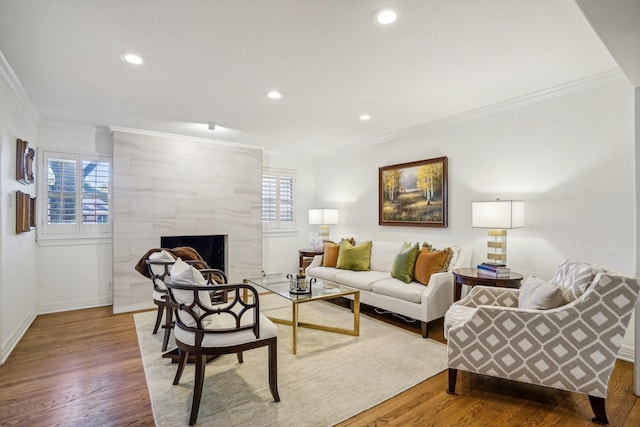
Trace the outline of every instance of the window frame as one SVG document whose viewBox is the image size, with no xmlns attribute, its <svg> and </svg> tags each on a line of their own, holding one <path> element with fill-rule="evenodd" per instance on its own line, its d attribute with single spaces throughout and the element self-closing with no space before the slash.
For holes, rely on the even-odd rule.
<svg viewBox="0 0 640 427">
<path fill-rule="evenodd" d="M 263 168 L 261 176 L 261 219 L 263 218 L 262 213 L 265 206 L 263 195 L 264 189 L 264 182 L 265 176 L 275 176 L 276 187 L 275 204 L 275 220 L 271 221 L 266 221 L 262 220 L 262 224 L 263 230 L 272 231 L 290 231 L 295 229 L 297 216 L 296 209 L 296 171 L 292 170 L 272 168 Z M 282 197 L 281 178 L 291 178 L 291 197 L 286 200 L 291 200 L 290 209 L 292 221 L 283 221 L 281 217 L 282 212 L 281 205 Z"/>
<path fill-rule="evenodd" d="M 42 149 L 39 156 L 41 160 L 38 170 L 38 190 L 39 196 L 36 201 L 40 204 L 38 208 L 38 221 L 39 225 L 37 235 L 38 240 L 63 239 L 90 239 L 111 237 L 113 218 L 113 195 L 112 191 L 113 179 L 113 163 L 111 155 L 64 152 L 53 150 Z M 48 214 L 49 191 L 48 186 L 48 165 L 50 159 L 57 159 L 74 161 L 76 169 L 75 208 L 76 222 L 71 224 L 49 224 L 47 220 Z M 109 208 L 108 219 L 106 223 L 82 223 L 83 197 L 84 190 L 83 186 L 84 182 L 82 172 L 85 161 L 96 161 L 108 163 L 109 167 L 108 175 L 108 202 Z"/>
</svg>

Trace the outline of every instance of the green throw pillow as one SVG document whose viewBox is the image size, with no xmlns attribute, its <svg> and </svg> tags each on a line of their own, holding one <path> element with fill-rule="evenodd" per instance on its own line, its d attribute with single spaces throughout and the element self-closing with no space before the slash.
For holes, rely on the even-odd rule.
<svg viewBox="0 0 640 427">
<path fill-rule="evenodd" d="M 395 258 L 391 270 L 391 276 L 400 280 L 406 283 L 410 283 L 413 279 L 413 272 L 416 260 L 420 249 L 417 242 L 415 245 L 411 246 L 406 245 Z"/>
<path fill-rule="evenodd" d="M 372 244 L 371 240 L 354 246 L 348 240 L 342 240 L 340 244 L 336 268 L 357 271 L 368 271 L 370 268 L 370 257 Z"/>
</svg>

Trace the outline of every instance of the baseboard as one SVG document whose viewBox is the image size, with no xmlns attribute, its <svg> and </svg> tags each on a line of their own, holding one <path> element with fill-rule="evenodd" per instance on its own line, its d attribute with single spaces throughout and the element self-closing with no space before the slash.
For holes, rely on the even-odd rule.
<svg viewBox="0 0 640 427">
<path fill-rule="evenodd" d="M 6 343 L 2 345 L 0 365 L 3 365 L 15 347 L 21 339 L 37 316 L 36 311 L 32 311 L 18 328 L 11 335 Z"/>
<path fill-rule="evenodd" d="M 153 303 L 151 299 L 147 302 L 141 303 L 124 306 L 120 306 L 116 311 L 115 307 L 113 313 L 116 314 L 136 311 L 153 309 L 158 307 Z"/>
<path fill-rule="evenodd" d="M 634 363 L 635 358 L 635 354 L 634 347 L 627 345 L 622 345 L 618 353 L 617 359 L 618 357 L 618 359 L 632 363 Z"/>
<path fill-rule="evenodd" d="M 113 297 L 110 295 L 103 297 L 79 300 L 48 304 L 43 304 L 38 306 L 38 314 L 45 314 L 89 308 L 95 307 L 113 305 Z"/>
</svg>

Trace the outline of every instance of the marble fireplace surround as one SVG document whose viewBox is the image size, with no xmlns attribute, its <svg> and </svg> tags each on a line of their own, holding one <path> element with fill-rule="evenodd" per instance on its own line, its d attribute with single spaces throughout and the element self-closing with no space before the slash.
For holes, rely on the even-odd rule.
<svg viewBox="0 0 640 427">
<path fill-rule="evenodd" d="M 231 282 L 240 281 L 246 277 L 253 277 L 261 274 L 262 243 L 261 196 L 262 151 L 258 149 L 213 142 L 208 140 L 175 136 L 140 133 L 134 131 L 114 129 L 113 180 L 113 278 L 114 288 L 113 309 L 114 313 L 138 310 L 153 307 L 150 281 L 135 270 L 134 266 L 149 248 L 159 247 L 161 236 L 226 235 L 226 272 Z"/>
</svg>

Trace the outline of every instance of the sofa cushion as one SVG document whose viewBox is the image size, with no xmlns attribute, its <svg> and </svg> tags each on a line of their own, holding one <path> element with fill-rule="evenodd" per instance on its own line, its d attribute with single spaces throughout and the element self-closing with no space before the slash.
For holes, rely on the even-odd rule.
<svg viewBox="0 0 640 427">
<path fill-rule="evenodd" d="M 405 283 L 395 278 L 388 278 L 390 279 L 376 281 L 372 285 L 372 291 L 375 293 L 404 300 L 415 303 L 421 303 L 421 298 L 426 288 L 422 285 L 415 282 Z"/>
<path fill-rule="evenodd" d="M 531 276 L 525 280 L 520 289 L 518 301 L 518 307 L 529 309 L 540 309 L 544 310 L 558 307 L 564 304 L 564 299 L 562 289 L 557 286 L 534 276 Z"/>
<path fill-rule="evenodd" d="M 348 240 L 341 240 L 336 268 L 357 271 L 368 271 L 370 268 L 370 259 L 372 243 L 370 240 L 354 246 Z"/>
<path fill-rule="evenodd" d="M 335 278 L 334 282 L 362 290 L 371 291 L 374 283 L 381 280 L 391 279 L 390 272 L 383 272 L 371 270 L 369 271 L 360 271 L 336 270 Z"/>
<path fill-rule="evenodd" d="M 416 260 L 420 249 L 418 243 L 412 246 L 407 243 L 400 252 L 396 255 L 392 265 L 391 276 L 407 283 L 411 282 L 413 279 L 413 273 Z"/>
<path fill-rule="evenodd" d="M 437 251 L 430 251 L 428 247 L 423 247 L 420 251 L 417 257 L 414 272 L 414 280 L 424 285 L 428 285 L 431 275 L 435 273 L 444 272 L 448 271 L 449 266 L 452 255 L 452 250 L 449 248 Z"/>
<path fill-rule="evenodd" d="M 396 255 L 399 253 L 406 244 L 405 242 L 389 241 L 375 241 L 371 250 L 370 269 L 378 271 L 390 272 Z"/>
<path fill-rule="evenodd" d="M 319 279 L 326 280 L 334 282 L 336 281 L 336 274 L 343 270 L 338 270 L 334 267 L 324 267 L 320 266 L 318 267 L 311 267 L 307 268 L 306 273 L 308 276 L 315 277 Z"/>
<path fill-rule="evenodd" d="M 600 267 L 592 264 L 584 263 L 567 259 L 560 264 L 550 282 L 562 288 L 565 301 L 570 302 L 576 299 L 582 295 L 593 281 L 594 278 L 597 273 L 604 270 Z"/>
</svg>

